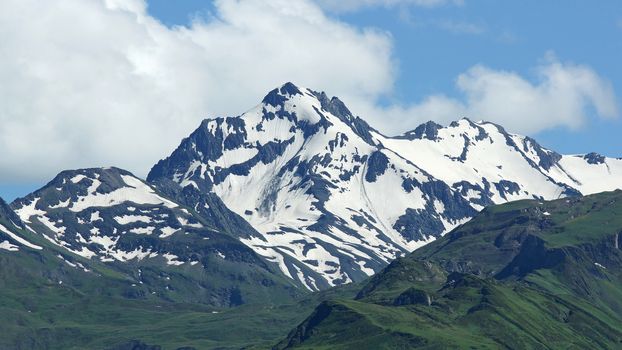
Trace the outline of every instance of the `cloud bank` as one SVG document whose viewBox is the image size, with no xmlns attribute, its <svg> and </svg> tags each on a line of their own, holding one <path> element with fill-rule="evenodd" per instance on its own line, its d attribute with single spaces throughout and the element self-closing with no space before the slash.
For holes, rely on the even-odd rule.
<svg viewBox="0 0 622 350">
<path fill-rule="evenodd" d="M 48 179 L 63 168 L 116 165 L 145 175 L 151 165 L 171 151 L 206 116 L 238 114 L 255 105 L 271 89 L 289 80 L 308 86 L 327 87 L 336 92 L 352 91 L 373 97 L 390 88 L 394 78 L 390 35 L 377 30 L 361 30 L 327 18 L 316 4 L 305 1 L 273 0 L 217 0 L 215 16 L 203 22 L 197 21 L 189 27 L 168 28 L 149 16 L 144 1 L 110 0 L 66 0 L 59 2 L 28 0 L 5 0 L 0 3 L 0 96 L 0 181 Z"/>
<path fill-rule="evenodd" d="M 429 96 L 418 103 L 406 106 L 396 106 L 374 110 L 374 106 L 367 112 L 375 115 L 382 116 L 385 121 L 392 121 L 391 125 L 398 125 L 397 121 L 405 121 L 412 128 L 422 121 L 431 120 L 443 123 L 447 123 L 460 117 L 468 117 L 472 119 L 492 121 L 502 125 L 511 131 L 529 134 L 560 126 L 576 129 L 584 125 L 592 114 L 611 119 L 620 116 L 614 93 L 610 83 L 597 75 L 592 69 L 587 66 L 561 62 L 549 53 L 544 62 L 534 69 L 536 80 L 532 82 L 514 72 L 494 70 L 480 65 L 475 66 L 457 77 L 455 84 L 460 96 L 452 98 L 442 94 Z M 384 129 L 391 133 L 401 132 L 400 128 L 394 127 Z"/>
<path fill-rule="evenodd" d="M 207 116 L 238 115 L 259 102 L 266 92 L 284 82 L 289 81 L 340 96 L 353 110 L 387 133 L 403 132 L 430 118 L 444 123 L 464 115 L 499 122 L 516 131 L 531 132 L 557 126 L 579 127 L 592 110 L 603 117 L 613 117 L 618 113 L 613 92 L 609 84 L 588 67 L 560 62 L 553 58 L 536 68 L 538 78 L 534 83 L 513 72 L 496 71 L 482 66 L 473 67 L 456 79 L 458 99 L 442 95 L 430 96 L 415 104 L 379 107 L 377 101 L 392 94 L 396 80 L 397 61 L 393 56 L 393 41 L 390 34 L 377 29 L 357 28 L 325 15 L 323 7 L 309 0 L 217 0 L 212 17 L 196 21 L 187 27 L 168 28 L 148 15 L 144 0 L 65 0 L 58 2 L 27 0 L 3 0 L 0 4 L 0 141 L 0 183 L 48 180 L 62 169 L 95 166 L 116 165 L 144 176 L 152 164 L 167 154 Z M 412 1 L 431 6 L 442 1 Z M 380 1 L 389 5 L 396 1 Z"/>
</svg>

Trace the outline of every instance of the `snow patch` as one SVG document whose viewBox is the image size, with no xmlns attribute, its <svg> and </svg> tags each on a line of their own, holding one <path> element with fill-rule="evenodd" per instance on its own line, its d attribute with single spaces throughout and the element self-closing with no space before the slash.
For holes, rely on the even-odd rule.
<svg viewBox="0 0 622 350">
<path fill-rule="evenodd" d="M 103 220 L 100 215 L 100 212 L 98 211 L 94 211 L 96 212 L 91 213 L 90 218 L 90 222 L 92 223 L 99 220 Z"/>
<path fill-rule="evenodd" d="M 18 251 L 19 249 L 18 247 L 10 243 L 10 242 L 6 240 L 0 243 L 0 249 L 3 249 L 9 251 Z"/>
<path fill-rule="evenodd" d="M 170 253 L 166 253 L 162 256 L 167 260 L 167 264 L 170 265 L 178 266 L 184 264 L 184 262 L 178 261 L 178 256 L 175 255 Z"/>
<path fill-rule="evenodd" d="M 11 238 L 17 242 L 27 247 L 37 250 L 41 250 L 43 248 L 39 246 L 31 243 L 19 236 L 15 234 L 8 229 L 4 226 L 0 224 L 0 231 L 6 234 Z"/>
<path fill-rule="evenodd" d="M 156 227 L 149 226 L 148 227 L 144 227 L 134 228 L 130 229 L 130 232 L 133 233 L 138 234 L 142 234 L 151 235 L 153 232 L 155 228 Z"/>
<path fill-rule="evenodd" d="M 63 201 L 59 201 L 59 203 L 55 205 L 50 206 L 49 208 L 52 209 L 64 208 L 68 207 L 70 202 L 70 198 L 66 199 L 68 200 Z"/>
<path fill-rule="evenodd" d="M 118 223 L 122 225 L 126 225 L 130 223 L 139 222 L 149 223 L 151 222 L 151 218 L 147 216 L 141 215 L 124 215 L 122 216 L 114 217 L 114 220 Z"/>
<path fill-rule="evenodd" d="M 33 216 L 43 216 L 46 212 L 42 210 L 36 209 L 36 205 L 41 198 L 35 198 L 27 205 L 25 205 L 15 211 L 16 213 L 24 223 L 31 223 L 29 219 Z"/>
<path fill-rule="evenodd" d="M 165 238 L 168 237 L 172 235 L 179 230 L 171 227 L 164 227 L 159 229 L 162 233 L 158 236 L 161 238 Z"/>
<path fill-rule="evenodd" d="M 79 174 L 71 178 L 70 181 L 75 184 L 79 183 L 80 182 L 84 179 L 87 178 L 85 175 Z"/>
<path fill-rule="evenodd" d="M 127 186 L 120 188 L 108 193 L 103 194 L 99 193 L 89 193 L 88 195 L 79 197 L 69 209 L 74 212 L 79 212 L 92 207 L 109 207 L 121 204 L 126 202 L 130 202 L 138 204 L 163 205 L 169 208 L 174 208 L 178 206 L 174 203 L 156 194 L 152 188 L 140 180 L 134 177 L 126 175 L 120 175 Z"/>
</svg>

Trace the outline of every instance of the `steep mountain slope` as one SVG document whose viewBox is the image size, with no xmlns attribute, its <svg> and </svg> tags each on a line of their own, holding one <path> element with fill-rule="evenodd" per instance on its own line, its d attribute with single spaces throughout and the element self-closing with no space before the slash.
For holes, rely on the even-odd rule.
<svg viewBox="0 0 622 350">
<path fill-rule="evenodd" d="M 124 278 L 127 285 L 135 288 L 125 296 L 140 298 L 150 296 L 173 301 L 207 303 L 211 305 L 228 307 L 250 302 L 267 302 L 290 298 L 300 292 L 298 286 L 279 272 L 277 267 L 266 261 L 238 240 L 245 226 L 234 224 L 243 220 L 227 210 L 218 200 L 209 196 L 193 196 L 192 189 L 169 191 L 180 199 L 191 197 L 203 207 L 187 207 L 172 200 L 126 171 L 115 168 L 98 168 L 62 172 L 47 185 L 24 198 L 16 200 L 12 205 L 23 226 L 31 236 L 35 233 L 69 265 L 86 271 L 103 266 Z M 235 227 L 234 232 L 224 231 L 222 227 Z"/>
<path fill-rule="evenodd" d="M 324 349 L 463 348 L 601 348 L 616 349 L 622 346 L 622 218 L 622 190 L 585 197 L 544 202 L 531 200 L 489 207 L 471 221 L 406 257 L 397 259 L 381 272 L 370 279 L 354 300 L 325 301 L 276 348 Z"/>
<path fill-rule="evenodd" d="M 23 222 L 19 218 L 2 198 L 0 198 L 0 249 L 15 252 L 20 250 L 20 247 L 28 249 L 40 250 L 43 248 L 24 238 L 19 232 L 25 229 Z"/>
<path fill-rule="evenodd" d="M 171 181 L 202 193 L 216 193 L 227 206 L 245 219 L 259 232 L 240 239 L 259 254 L 278 264 L 283 272 L 314 290 L 366 278 L 395 258 L 422 246 L 469 219 L 485 206 L 517 199 L 536 198 L 551 199 L 622 187 L 622 161 L 592 154 L 585 156 L 563 156 L 543 148 L 530 138 L 508 133 L 497 125 L 463 119 L 445 128 L 431 122 L 399 137 L 386 137 L 351 113 L 339 99 L 288 83 L 269 93 L 259 105 L 238 117 L 207 119 L 168 157 L 154 166 L 147 179 L 152 182 Z"/>
</svg>

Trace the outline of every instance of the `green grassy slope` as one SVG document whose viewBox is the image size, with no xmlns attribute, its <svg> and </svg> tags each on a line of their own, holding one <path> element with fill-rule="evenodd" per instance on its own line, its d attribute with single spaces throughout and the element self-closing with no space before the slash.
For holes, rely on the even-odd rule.
<svg viewBox="0 0 622 350">
<path fill-rule="evenodd" d="M 57 285 L 45 285 L 36 287 L 8 290 L 4 288 L 0 295 L 0 313 L 2 320 L 0 327 L 0 349 L 106 349 L 135 340 L 169 349 L 188 347 L 199 349 L 266 349 L 283 337 L 292 326 L 300 322 L 324 299 L 335 296 L 348 297 L 354 295 L 353 291 L 333 291 L 329 294 L 318 293 L 295 302 L 281 305 L 246 305 L 235 308 L 216 309 L 205 305 L 176 303 L 154 300 L 133 300 L 125 298 L 85 295 L 69 288 Z"/>
<path fill-rule="evenodd" d="M 89 260 L 73 254 L 51 243 L 39 235 L 14 225 L 18 218 L 9 218 L 7 212 L 0 214 L 0 224 L 30 242 L 44 249 L 38 250 L 19 245 L 19 251 L 0 250 L 0 349 L 104 349 L 136 339 L 149 344 L 156 344 L 168 349 L 189 346 L 199 349 L 220 347 L 234 349 L 257 343 L 271 344 L 283 337 L 291 326 L 303 320 L 319 301 L 315 295 L 305 299 L 307 293 L 297 288 L 288 279 L 272 280 L 281 277 L 265 273 L 251 264 L 221 259 L 203 260 L 204 267 L 194 266 L 169 266 L 163 261 L 149 261 L 105 264 L 94 259 Z M 218 294 L 219 289 L 226 291 L 237 287 L 244 302 L 252 305 L 237 308 L 217 307 L 226 296 Z M 213 235 L 208 244 L 229 244 L 231 238 Z M 11 239 L 7 234 L 1 234 L 0 241 Z M 290 288 L 280 288 L 288 283 Z"/>
<path fill-rule="evenodd" d="M 353 297 L 357 290 L 353 285 L 316 294 L 304 294 L 297 298 L 273 295 L 236 308 L 219 308 L 200 303 L 186 303 L 175 300 L 175 294 L 183 283 L 183 274 L 170 274 L 171 290 L 153 293 L 152 288 L 142 285 L 113 269 L 107 270 L 105 265 L 97 266 L 88 272 L 72 267 L 56 257 L 51 250 L 33 251 L 22 249 L 18 252 L 7 252 L 0 250 L 0 335 L 0 349 L 106 349 L 135 340 L 169 349 L 188 347 L 199 349 L 236 349 L 245 348 L 266 349 L 283 337 L 292 326 L 302 321 L 322 299 L 337 297 Z M 192 291 L 184 291 L 186 298 Z"/>
<path fill-rule="evenodd" d="M 490 349 L 504 348 L 523 349 L 553 349 L 622 348 L 622 234 L 622 191 L 617 191 L 580 198 L 559 200 L 550 202 L 524 201 L 488 208 L 470 222 L 408 256 L 398 259 L 367 282 L 354 300 L 339 300 L 327 301 L 316 308 L 312 314 L 277 345 L 277 349 L 404 349 L 415 348 L 434 349 L 457 348 Z"/>
</svg>

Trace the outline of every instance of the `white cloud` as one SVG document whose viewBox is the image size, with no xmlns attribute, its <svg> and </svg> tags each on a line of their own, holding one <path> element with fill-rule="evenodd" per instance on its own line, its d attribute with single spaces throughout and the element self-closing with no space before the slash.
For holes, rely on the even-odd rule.
<svg viewBox="0 0 622 350">
<path fill-rule="evenodd" d="M 374 30 L 361 30 L 327 18 L 319 7 L 310 1 L 265 0 L 220 0 L 215 3 L 215 17 L 206 22 L 196 22 L 190 27 L 167 28 L 146 14 L 143 0 L 66 0 L 59 2 L 28 0 L 3 0 L 0 4 L 0 97 L 0 182 L 45 180 L 64 168 L 116 165 L 144 175 L 155 161 L 169 153 L 204 117 L 240 113 L 256 104 L 271 89 L 288 80 L 312 87 L 328 87 L 337 94 L 355 91 L 360 95 L 374 97 L 390 88 L 394 79 L 390 34 Z"/>
<path fill-rule="evenodd" d="M 370 105 L 365 106 L 366 112 L 375 117 L 372 121 L 385 126 L 384 130 L 389 133 L 403 132 L 405 127 L 412 128 L 428 120 L 447 123 L 460 117 L 468 117 L 475 120 L 485 120 L 499 123 L 511 131 L 529 134 L 555 127 L 566 127 L 574 129 L 581 127 L 592 114 L 607 118 L 617 118 L 619 114 L 616 98 L 610 83 L 602 78 L 590 68 L 586 66 L 560 62 L 549 53 L 546 60 L 535 69 L 537 79 L 533 82 L 514 72 L 496 70 L 480 65 L 471 68 L 456 79 L 456 86 L 462 98 L 451 98 L 444 95 L 429 96 L 419 103 L 408 106 L 393 106 L 383 109 Z"/>
<path fill-rule="evenodd" d="M 290 81 L 339 96 L 357 113 L 388 134 L 402 132 L 430 119 L 445 122 L 464 116 L 495 121 L 517 131 L 530 132 L 561 125 L 576 127 L 586 120 L 590 107 L 605 118 L 618 114 L 611 86 L 588 67 L 564 63 L 551 58 L 536 69 L 538 81 L 532 82 L 513 72 L 496 71 L 482 66 L 474 67 L 458 77 L 456 86 L 463 97 L 431 96 L 414 105 L 379 107 L 377 101 L 391 96 L 397 77 L 390 34 L 376 30 L 356 28 L 326 16 L 320 7 L 310 0 L 217 0 L 212 18 L 184 27 L 168 28 L 146 14 L 144 0 L 66 0 L 59 2 L 28 0 L 2 0 L 0 4 L 0 126 L 0 183 L 47 180 L 63 169 L 93 166 L 117 165 L 144 176 L 151 165 L 166 155 L 207 116 L 239 114 L 258 103 L 266 92 L 284 82 Z"/>
<path fill-rule="evenodd" d="M 318 3 L 324 8 L 331 11 L 342 12 L 346 12 L 355 11 L 363 8 L 378 7 L 380 6 L 389 8 L 399 6 L 415 6 L 429 8 L 437 7 L 447 5 L 463 5 L 464 1 L 462 0 L 317 0 Z"/>
</svg>

